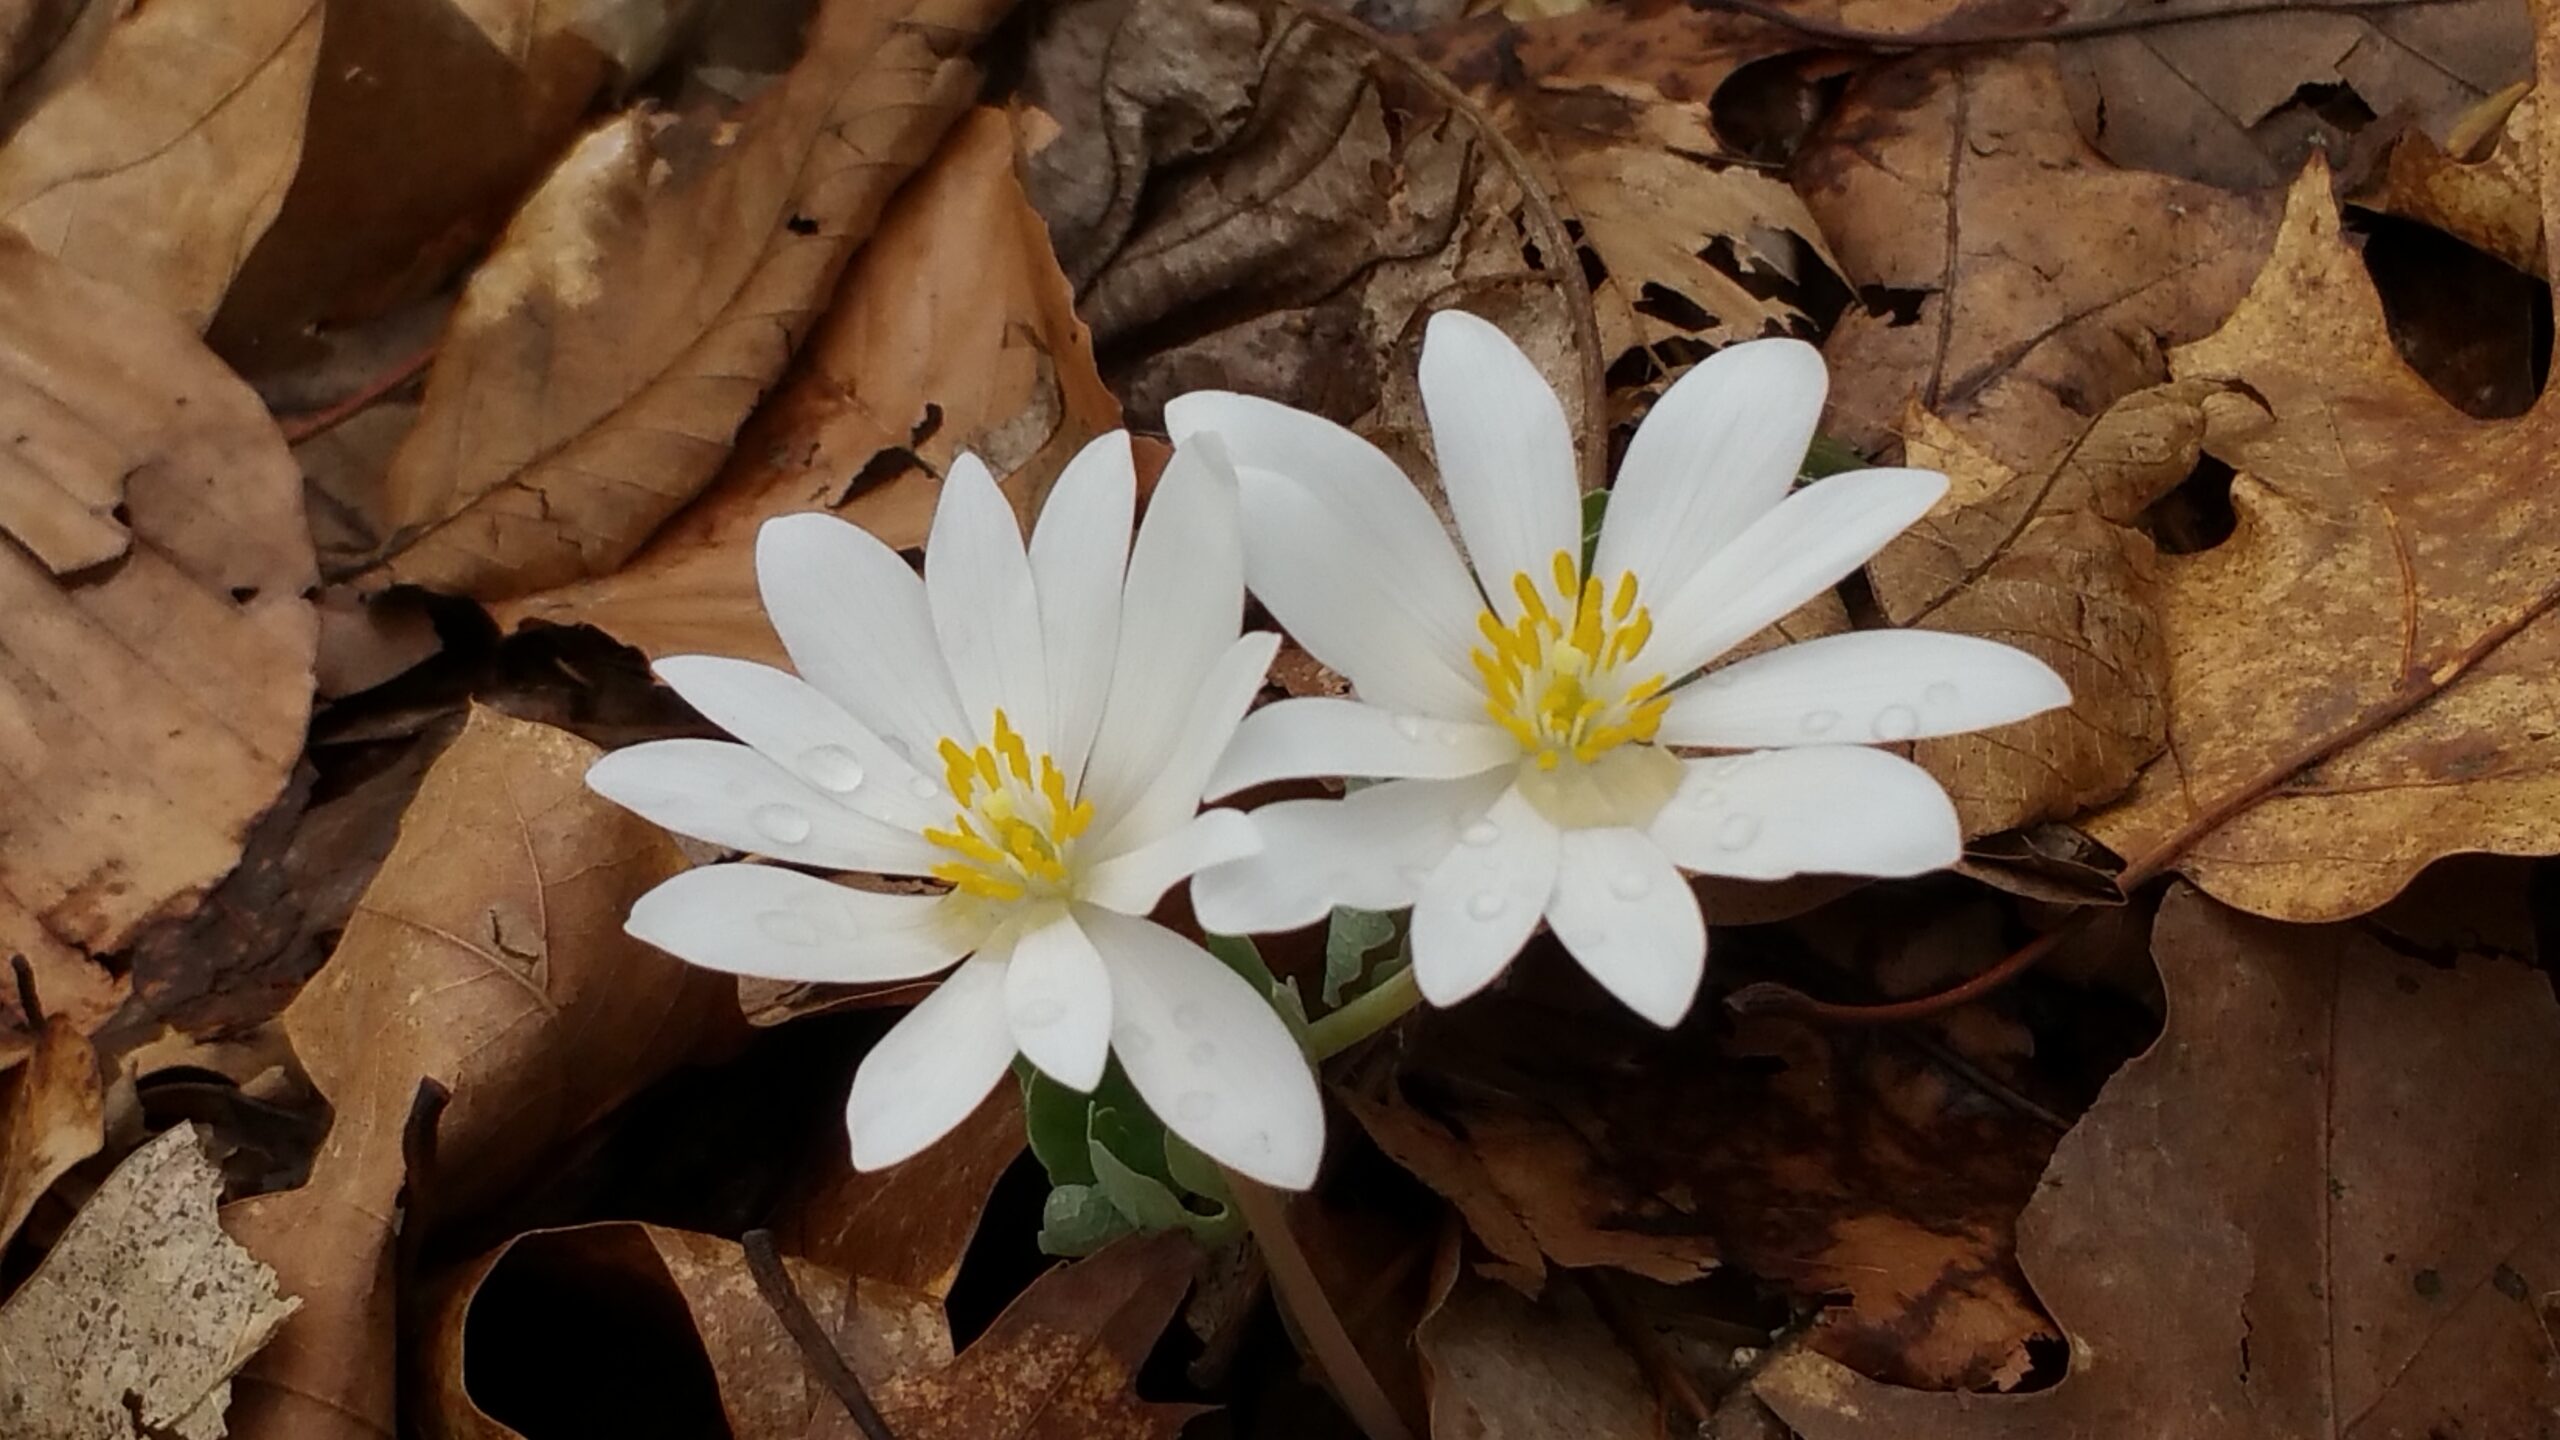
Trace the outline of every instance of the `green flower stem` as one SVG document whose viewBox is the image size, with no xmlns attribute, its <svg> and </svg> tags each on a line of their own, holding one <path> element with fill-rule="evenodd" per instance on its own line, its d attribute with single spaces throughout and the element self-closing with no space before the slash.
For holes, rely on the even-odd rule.
<svg viewBox="0 0 2560 1440">
<path fill-rule="evenodd" d="M 1308 1024 L 1303 1043 L 1311 1060 L 1321 1062 L 1382 1031 L 1414 1007 L 1421 997 L 1410 963 L 1367 992 Z"/>
</svg>

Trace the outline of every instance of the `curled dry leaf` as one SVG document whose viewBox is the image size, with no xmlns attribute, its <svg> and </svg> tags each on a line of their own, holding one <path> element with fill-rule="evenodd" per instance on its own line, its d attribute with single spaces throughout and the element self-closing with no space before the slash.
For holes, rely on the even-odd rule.
<svg viewBox="0 0 2560 1440">
<path fill-rule="evenodd" d="M 1788 1355 L 1761 1375 L 1757 1392 L 1808 1440 L 2101 1440 L 2534 1434 L 2560 1401 L 2543 1307 L 2560 1264 L 2560 1075 L 2546 1061 L 2560 1040 L 2560 1013 L 2546 977 L 2521 965 L 2472 957 L 2442 966 L 2399 953 L 2358 928 L 2294 929 L 2238 915 L 2182 887 L 2161 906 L 2152 948 L 2169 995 L 2169 1028 L 2155 1048 L 2120 1071 L 2060 1148 L 2020 1222 L 2020 1258 L 2072 1341 L 2069 1374 L 2034 1395 L 1993 1397 L 1897 1391 L 1812 1354 Z"/>
<path fill-rule="evenodd" d="M 1648 1440 L 1660 1435 L 1660 1397 L 1577 1289 L 1556 1285 L 1535 1301 L 1504 1285 L 1460 1271 L 1413 1336 L 1430 1402 L 1432 1436 L 1469 1440 Z"/>
<path fill-rule="evenodd" d="M 461 735 L 428 772 L 390 854 L 349 919 L 335 955 L 283 1015 L 296 1052 L 335 1112 L 331 1129 L 303 1188 L 234 1206 L 233 1229 L 281 1272 L 310 1308 L 243 1379 L 240 1422 L 248 1433 L 338 1438 L 392 1433 L 393 1234 L 406 1175 L 403 1134 L 420 1082 L 431 1079 L 450 1089 L 424 1203 L 461 1211 L 519 1183 L 546 1152 L 736 1022 L 727 978 L 692 969 L 621 933 L 630 902 L 687 863 L 666 835 L 586 791 L 582 775 L 600 752 L 570 734 L 476 709 Z"/>
<path fill-rule="evenodd" d="M 1794 167 L 1798 185 L 1867 307 L 1849 310 L 1825 344 L 1835 382 L 1828 425 L 1861 449 L 1881 450 L 1912 400 L 1950 422 L 1999 462 L 2024 471 L 2045 468 L 2114 399 L 2165 378 L 2164 345 L 2204 334 L 2243 294 L 2271 231 L 2272 206 L 2169 176 L 2116 170 L 2071 131 L 2050 53 L 2031 48 L 1965 58 L 1915 57 L 1859 78 Z"/>
<path fill-rule="evenodd" d="M 922 163 L 979 85 L 967 51 L 1009 7 L 1009 0 L 820 0 L 800 62 L 734 115 L 633 109 L 580 139 L 520 210 L 467 287 L 446 331 L 417 419 L 382 480 L 389 558 L 368 578 L 497 600 L 613 570 L 719 471 L 740 425 L 787 364 L 895 188 Z"/>
<path fill-rule="evenodd" d="M 2486 153 L 2450 152 L 2425 134 L 2410 134 L 2394 146 L 2379 181 L 2359 198 L 2362 203 L 2430 225 L 2464 241 L 2530 276 L 2545 273 L 2540 181 L 2544 95 L 2536 90 L 2510 101 L 2499 124 L 2482 141 Z"/>
<path fill-rule="evenodd" d="M 104 1103 L 97 1051 L 75 1025 L 58 1017 L 49 1019 L 37 1035 L 31 1052 L 16 1068 L 0 1076 L 0 1253 L 5 1253 L 9 1242 L 40 1198 L 67 1170 L 99 1152 L 104 1144 Z"/>
<path fill-rule="evenodd" d="M 222 1232 L 214 1210 L 221 1177 L 199 1149 L 192 1126 L 181 1124 L 134 1152 L 107 1178 L 36 1270 L 0 1310 L 0 1429 L 18 1440 L 221 1440 L 233 1372 L 268 1341 L 298 1302 L 277 1292 L 276 1274 Z"/>
<path fill-rule="evenodd" d="M 2212 387 L 2202 404 L 2205 450 L 2231 465 L 2237 530 L 2218 547 L 2161 565 L 2174 744 L 2123 801 L 2081 822 L 2088 832 L 2145 870 L 2172 864 L 2225 902 L 2271 917 L 2309 921 L 2356 915 L 2385 901 L 2432 859 L 2459 851 L 2549 855 L 2560 848 L 2560 739 L 2549 724 L 2560 652 L 2560 510 L 2546 481 L 2560 447 L 2560 400 L 2549 394 L 2512 421 L 2478 422 L 2448 405 L 2395 353 L 2372 281 L 2341 233 L 2325 168 L 2315 163 L 2295 187 L 2275 256 L 2225 328 L 2175 355 L 2177 375 Z M 2546 64 L 2560 43 L 2560 23 L 2546 19 Z"/>
<path fill-rule="evenodd" d="M 783 1252 L 834 1271 L 921 1292 L 938 1300 L 948 1296 L 997 1183 L 1025 1147 L 1020 1087 L 1001 1083 L 988 1100 L 926 1154 L 882 1171 L 853 1171 L 846 1147 L 830 1144 L 822 1160 L 797 1183 L 773 1224 Z"/>
<path fill-rule="evenodd" d="M 813 509 L 833 510 L 902 549 L 923 543 L 943 468 L 962 450 L 977 452 L 1013 485 L 1021 508 L 1085 441 L 1119 424 L 1119 407 L 1094 371 L 1090 341 L 1016 172 L 1014 132 L 1001 112 L 987 110 L 960 120 L 933 161 L 900 195 L 852 267 L 793 376 L 747 429 L 717 484 L 618 573 L 496 606 L 501 622 L 589 623 L 654 656 L 692 652 L 753 656 L 782 664 L 784 656 L 758 601 L 753 560 L 755 532 L 771 516 Z"/>
<path fill-rule="evenodd" d="M 0 454 L 0 523 L 18 543 L 0 547 L 0 642 L 11 656 L 0 766 L 19 779 L 0 838 L 0 949 L 28 955 L 47 1007 L 86 1029 L 113 1007 L 118 986 L 86 957 L 123 950 L 151 920 L 183 914 L 238 861 L 248 828 L 284 787 L 308 722 L 317 625 L 308 594 L 316 580 L 294 464 L 258 399 L 168 316 L 11 238 L 0 239 L 0 419 L 13 440 Z M 0 1036 L 0 1060 L 25 1042 L 13 1029 Z"/>
<path fill-rule="evenodd" d="M 0 146 L 0 218 L 47 253 L 173 312 L 197 330 L 210 320 L 236 273 L 277 213 L 299 158 L 322 30 L 323 0 L 159 0 L 126 8 L 82 74 L 54 92 Z"/>
</svg>

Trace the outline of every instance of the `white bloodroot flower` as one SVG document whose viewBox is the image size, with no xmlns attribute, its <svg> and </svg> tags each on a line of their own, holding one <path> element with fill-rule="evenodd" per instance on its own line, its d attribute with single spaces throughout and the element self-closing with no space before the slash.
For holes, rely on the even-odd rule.
<svg viewBox="0 0 2560 1440">
<path fill-rule="evenodd" d="M 1202 789 L 1261 683 L 1278 637 L 1245 633 L 1235 477 L 1213 443 L 1189 447 L 1170 465 L 1131 548 L 1136 474 L 1125 433 L 1090 444 L 1059 478 L 1028 546 L 987 468 L 966 455 L 950 468 L 928 540 L 923 578 L 868 532 L 822 513 L 777 517 L 760 531 L 755 562 L 766 611 L 799 673 L 708 655 L 663 659 L 656 672 L 700 712 L 744 743 L 676 738 L 610 753 L 589 772 L 591 788 L 668 829 L 785 863 L 713 864 L 673 877 L 634 904 L 629 932 L 698 966 L 790 981 L 889 982 L 955 969 L 861 1062 L 847 1105 L 853 1161 L 868 1170 L 907 1159 L 965 1119 L 1021 1055 L 1061 1084 L 1092 1090 L 1112 1053 L 1169 1129 L 1215 1160 L 1270 1185 L 1303 1189 L 1316 1174 L 1323 1142 L 1322 1105 L 1309 1067 L 1285 1023 L 1253 986 L 1190 940 L 1143 918 L 1199 867 L 1252 853 L 1257 827 L 1234 809 L 1199 810 Z M 945 881 L 943 893 L 879 893 L 784 866 Z"/>
<path fill-rule="evenodd" d="M 1445 311 L 1428 324 L 1419 377 L 1444 488 L 1469 557 L 1464 562 L 1422 496 L 1384 454 L 1339 425 L 1267 400 L 1214 391 L 1177 397 L 1166 413 L 1178 446 L 1220 437 L 1240 476 L 1250 586 L 1305 649 L 1350 680 L 1356 697 L 1286 699 L 1248 718 L 1208 788 L 1212 798 L 1276 779 L 1342 775 L 1385 780 L 1336 800 L 1286 800 L 1255 811 L 1265 848 L 1194 877 L 1192 899 L 1204 925 L 1232 933 L 1296 928 L 1336 907 L 1411 909 L 1412 966 L 1424 997 L 1447 1006 L 1489 984 L 1543 921 L 1599 984 L 1656 1025 L 1676 1024 L 1695 999 L 1707 946 L 1700 906 L 1680 871 L 1766 880 L 1813 872 L 1906 877 L 1956 862 L 1962 839 L 1949 797 L 1922 768 L 1873 744 L 1985 729 L 2069 703 L 2067 687 L 2046 664 L 1982 638 L 1918 630 L 1856 632 L 1789 645 L 1690 680 L 1705 664 L 1841 580 L 1936 503 L 1946 478 L 1914 469 L 1861 469 L 1791 491 L 1827 393 L 1820 353 L 1792 339 L 1737 344 L 1700 363 L 1666 392 L 1629 445 L 1589 570 L 1583 567 L 1575 456 L 1562 406 L 1528 359 L 1491 323 Z M 1691 759 L 1670 746 L 1734 752 Z"/>
</svg>

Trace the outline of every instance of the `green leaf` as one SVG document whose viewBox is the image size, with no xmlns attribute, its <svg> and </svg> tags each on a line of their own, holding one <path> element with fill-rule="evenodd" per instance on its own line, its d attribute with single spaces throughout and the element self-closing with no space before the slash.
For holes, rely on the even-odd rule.
<svg viewBox="0 0 2560 1440">
<path fill-rule="evenodd" d="M 1397 930 L 1395 918 L 1388 913 L 1336 907 L 1329 920 L 1325 948 L 1325 971 L 1321 997 L 1328 1009 L 1341 1005 L 1345 989 L 1361 980 L 1373 952 L 1395 939 Z"/>
<path fill-rule="evenodd" d="M 1588 574 L 1594 558 L 1611 491 L 1604 488 L 1583 493 L 1581 505 L 1582 532 L 1581 539 L 1581 562 L 1584 573 Z"/>
<path fill-rule="evenodd" d="M 1045 1200 L 1037 1243 L 1043 1253 L 1070 1258 L 1086 1256 L 1138 1228 L 1098 1184 L 1057 1185 Z"/>
<path fill-rule="evenodd" d="M 1309 1017 L 1294 983 L 1280 981 L 1267 966 L 1249 937 L 1206 934 L 1203 945 L 1214 956 L 1253 985 L 1280 1014 L 1303 1047 Z"/>
<path fill-rule="evenodd" d="M 1087 1157 L 1088 1113 L 1093 1099 L 1051 1079 L 1020 1059 L 1015 1064 L 1023 1086 L 1026 1132 L 1030 1147 L 1055 1187 L 1091 1185 L 1096 1179 Z"/>
<path fill-rule="evenodd" d="M 1817 434 L 1812 440 L 1807 454 L 1799 469 L 1803 477 L 1818 479 L 1857 469 L 1870 468 L 1871 462 L 1847 442 L 1828 435 Z"/>
<path fill-rule="evenodd" d="M 1184 1192 L 1213 1202 L 1222 1209 L 1231 1207 L 1232 1199 L 1224 1174 L 1215 1163 L 1179 1136 L 1168 1131 L 1163 1137 L 1168 1173 L 1174 1184 Z"/>
</svg>

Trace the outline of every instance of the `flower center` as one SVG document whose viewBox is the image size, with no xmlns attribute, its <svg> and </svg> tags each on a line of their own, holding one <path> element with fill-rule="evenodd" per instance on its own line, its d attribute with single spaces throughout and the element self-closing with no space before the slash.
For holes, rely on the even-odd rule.
<svg viewBox="0 0 2560 1440">
<path fill-rule="evenodd" d="M 1004 903 L 1035 895 L 1061 897 L 1068 892 L 1073 842 L 1094 819 L 1091 801 L 1070 801 L 1064 776 L 1048 753 L 1034 759 L 1000 707 L 993 716 L 994 743 L 971 747 L 945 736 L 936 748 L 946 764 L 946 780 L 959 805 L 951 829 L 926 829 L 923 838 L 958 857 L 934 866 L 932 874 L 965 893 Z"/>
<path fill-rule="evenodd" d="M 1651 741 L 1670 702 L 1661 672 L 1632 679 L 1629 674 L 1652 633 L 1649 611 L 1636 604 L 1638 582 L 1632 571 L 1621 575 L 1612 593 L 1596 577 L 1581 576 L 1573 555 L 1559 550 L 1553 558 L 1554 594 L 1571 608 L 1559 614 L 1530 573 L 1516 573 L 1511 583 L 1524 608 L 1519 620 L 1507 628 L 1490 609 L 1478 618 L 1486 644 L 1471 651 L 1471 659 L 1486 685 L 1488 715 L 1516 739 L 1538 770 L 1554 770 L 1568 757 L 1586 766 L 1621 744 Z"/>
</svg>

